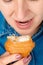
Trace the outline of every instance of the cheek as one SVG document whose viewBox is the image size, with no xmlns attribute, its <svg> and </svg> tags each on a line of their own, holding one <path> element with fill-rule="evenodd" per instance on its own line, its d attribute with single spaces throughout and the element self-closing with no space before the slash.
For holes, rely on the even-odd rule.
<svg viewBox="0 0 43 65">
<path fill-rule="evenodd" d="M 42 15 L 43 11 L 43 5 L 42 1 L 38 2 L 30 2 L 28 3 L 27 1 L 28 6 L 28 10 L 29 9 L 36 15 Z"/>
<path fill-rule="evenodd" d="M 15 9 L 15 4 L 14 3 L 10 4 L 1 3 L 1 11 L 5 17 L 6 15 L 8 18 Z"/>
<path fill-rule="evenodd" d="M 3 7 L 2 6 L 1 11 L 4 15 L 9 16 L 13 10 L 13 8 L 11 7 L 5 7 L 7 6 Z"/>
<path fill-rule="evenodd" d="M 28 9 L 33 12 L 35 16 L 33 26 L 33 28 L 35 28 L 40 25 L 41 21 L 42 23 L 43 15 L 43 9 L 42 4 L 43 6 L 42 2 L 42 0 L 39 4 L 39 2 L 29 2 L 28 5 Z"/>
</svg>

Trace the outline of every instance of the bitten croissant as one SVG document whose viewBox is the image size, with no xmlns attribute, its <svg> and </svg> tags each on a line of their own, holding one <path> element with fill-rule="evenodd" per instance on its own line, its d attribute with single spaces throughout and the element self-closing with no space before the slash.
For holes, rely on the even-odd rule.
<svg viewBox="0 0 43 65">
<path fill-rule="evenodd" d="M 26 56 L 30 55 L 30 53 L 33 49 L 35 46 L 35 44 L 32 39 L 29 35 L 24 35 L 26 36 L 8 36 L 8 38 L 5 44 L 5 47 L 6 51 L 7 51 L 11 54 L 21 54 L 23 58 L 24 57 L 28 57 Z"/>
</svg>

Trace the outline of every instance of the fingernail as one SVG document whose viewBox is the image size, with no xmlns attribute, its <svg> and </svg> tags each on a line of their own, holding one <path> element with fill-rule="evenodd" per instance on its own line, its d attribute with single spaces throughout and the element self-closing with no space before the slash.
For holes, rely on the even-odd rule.
<svg viewBox="0 0 43 65">
<path fill-rule="evenodd" d="M 24 58 L 23 60 L 24 64 L 31 60 L 31 56 L 27 58 Z"/>
<path fill-rule="evenodd" d="M 21 59 L 22 56 L 20 55 L 16 55 L 16 59 Z"/>
</svg>

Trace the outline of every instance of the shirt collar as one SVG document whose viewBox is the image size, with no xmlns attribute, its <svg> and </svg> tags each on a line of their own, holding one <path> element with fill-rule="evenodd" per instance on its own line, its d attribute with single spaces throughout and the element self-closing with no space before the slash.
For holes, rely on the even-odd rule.
<svg viewBox="0 0 43 65">
<path fill-rule="evenodd" d="M 13 35 L 11 34 L 15 34 L 17 36 L 21 35 L 18 33 L 6 22 L 4 27 L 2 24 L 2 27 L 0 28 L 2 28 L 0 32 L 0 37 L 6 34 Z M 37 33 L 32 36 L 33 40 L 36 38 L 38 37 L 36 36 L 39 36 L 42 32 L 43 34 L 43 23 L 42 23 L 40 28 L 39 29 Z"/>
<path fill-rule="evenodd" d="M 2 14 L 1 12 L 0 17 L 0 37 L 6 34 L 13 35 L 11 34 L 15 34 L 17 36 L 21 35 L 15 31 L 6 21 L 3 15 Z M 32 36 L 33 39 L 37 38 L 38 35 L 39 37 L 39 33 L 40 35 L 43 31 L 43 22 L 42 20 L 41 26 L 38 32 Z"/>
<path fill-rule="evenodd" d="M 18 36 L 19 36 L 19 33 L 16 32 L 6 21 L 2 13 L 0 11 L 0 37 L 6 34 L 10 34 L 8 35 L 14 34 Z"/>
<path fill-rule="evenodd" d="M 43 35 L 43 20 L 41 24 L 41 25 L 37 33 L 32 36 L 32 38 L 35 42 L 40 36 L 41 35 Z"/>
<path fill-rule="evenodd" d="M 15 31 L 9 24 L 5 21 L 6 22 L 4 27 L 3 24 L 1 28 L 0 26 L 1 30 L 0 28 L 1 31 L 0 32 L 0 37 L 7 34 L 11 35 L 14 34 L 17 36 L 21 35 Z"/>
</svg>

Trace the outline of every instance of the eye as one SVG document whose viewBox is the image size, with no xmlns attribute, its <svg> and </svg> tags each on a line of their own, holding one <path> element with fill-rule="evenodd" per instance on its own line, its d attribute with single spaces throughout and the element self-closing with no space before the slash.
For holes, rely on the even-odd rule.
<svg viewBox="0 0 43 65">
<path fill-rule="evenodd" d="M 13 0 L 2 0 L 5 2 L 11 2 Z"/>
<path fill-rule="evenodd" d="M 31 1 L 39 1 L 37 0 L 28 0 Z"/>
</svg>

